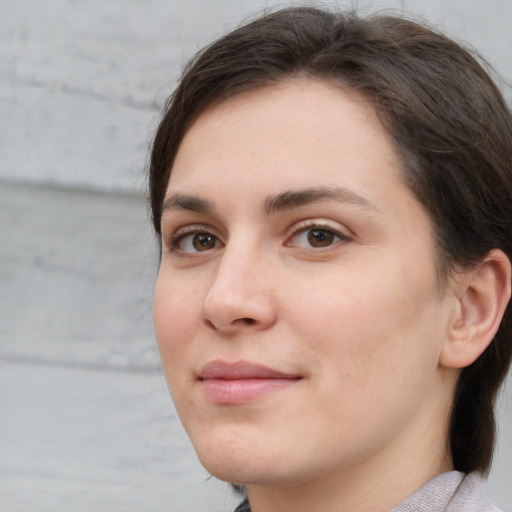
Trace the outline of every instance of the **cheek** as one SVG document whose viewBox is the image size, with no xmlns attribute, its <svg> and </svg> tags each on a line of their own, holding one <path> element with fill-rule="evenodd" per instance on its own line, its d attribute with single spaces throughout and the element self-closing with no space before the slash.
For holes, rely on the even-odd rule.
<svg viewBox="0 0 512 512">
<path fill-rule="evenodd" d="M 153 318 L 155 334 L 160 352 L 163 367 L 169 386 L 172 376 L 180 376 L 186 357 L 188 348 L 197 328 L 198 308 L 198 294 L 190 291 L 198 288 L 186 286 L 166 273 L 161 271 L 157 279 L 154 296 L 153 311 Z"/>
<path fill-rule="evenodd" d="M 303 299 L 290 299 L 288 313 L 293 316 L 289 325 L 294 325 L 293 338 L 301 340 L 301 356 L 311 370 L 310 430 L 331 432 L 331 436 L 320 443 L 327 456 L 332 449 L 331 440 L 342 439 L 355 450 L 368 449 L 402 427 L 415 412 L 430 391 L 437 366 L 438 334 L 432 326 L 437 324 L 439 309 L 428 288 L 417 280 L 397 280 L 409 285 L 392 286 L 389 274 L 380 280 L 377 273 L 367 272 L 338 278 L 336 283 L 325 281 L 322 294 L 298 289 L 295 297 L 300 295 Z M 327 286 L 331 287 L 329 294 L 325 291 Z M 299 413 L 297 424 L 301 421 Z"/>
<path fill-rule="evenodd" d="M 336 367 L 336 377 L 346 379 L 344 383 L 359 387 L 370 383 L 379 386 L 379 378 L 391 381 L 404 381 L 429 359 L 433 365 L 437 348 L 438 302 L 431 281 L 416 273 L 407 274 L 403 269 L 381 271 L 382 267 L 372 269 L 368 264 L 359 272 L 352 267 L 350 273 L 339 272 L 336 280 L 332 279 L 333 272 L 327 279 L 318 279 L 314 290 L 309 288 L 301 290 L 299 282 L 294 288 L 295 292 L 288 302 L 288 311 L 295 319 L 294 324 L 300 328 L 295 332 L 306 341 L 304 345 L 308 353 L 305 357 L 320 360 Z"/>
</svg>

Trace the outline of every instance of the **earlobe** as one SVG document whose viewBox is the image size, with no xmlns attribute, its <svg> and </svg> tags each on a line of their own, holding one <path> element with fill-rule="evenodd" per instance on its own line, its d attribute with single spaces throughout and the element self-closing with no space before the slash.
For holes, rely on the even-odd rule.
<svg viewBox="0 0 512 512">
<path fill-rule="evenodd" d="M 511 283 L 512 275 L 510 259 L 500 250 L 492 250 L 477 267 L 461 275 L 457 282 L 457 303 L 454 309 L 455 313 L 451 318 L 446 339 L 440 357 L 440 364 L 445 367 L 456 368 L 461 368 L 471 365 L 485 350 L 492 341 L 498 329 L 511 295 Z"/>
</svg>

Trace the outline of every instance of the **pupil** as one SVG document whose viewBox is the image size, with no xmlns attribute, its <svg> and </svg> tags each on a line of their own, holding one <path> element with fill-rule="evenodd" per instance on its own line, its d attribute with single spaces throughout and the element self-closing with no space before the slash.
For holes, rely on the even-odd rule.
<svg viewBox="0 0 512 512">
<path fill-rule="evenodd" d="M 308 240 L 311 245 L 315 247 L 324 247 L 330 245 L 333 241 L 334 237 L 333 233 L 326 230 L 321 230 L 311 230 L 308 234 Z"/>
<path fill-rule="evenodd" d="M 193 239 L 193 243 L 195 250 L 202 251 L 213 248 L 215 243 L 214 237 L 208 234 L 202 233 L 198 233 L 200 234 L 195 235 Z"/>
</svg>

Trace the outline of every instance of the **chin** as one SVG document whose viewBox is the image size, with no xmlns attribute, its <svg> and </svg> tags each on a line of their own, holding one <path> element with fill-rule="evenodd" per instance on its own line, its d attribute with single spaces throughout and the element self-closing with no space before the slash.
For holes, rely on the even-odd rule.
<svg viewBox="0 0 512 512">
<path fill-rule="evenodd" d="M 236 461 L 226 460 L 224 462 L 211 464 L 202 462 L 205 468 L 211 475 L 220 480 L 228 483 L 237 485 L 274 486 L 286 486 L 295 484 L 298 480 L 294 475 L 289 472 L 280 471 L 280 469 L 275 467 L 275 460 L 267 464 L 260 461 L 256 462 L 250 459 L 246 460 L 237 459 Z"/>
<path fill-rule="evenodd" d="M 220 480 L 235 484 L 244 484 L 249 481 L 252 481 L 258 472 L 256 459 L 259 459 L 255 455 L 250 445 L 241 446 L 241 440 L 236 438 L 228 439 L 227 443 L 217 439 L 210 441 L 209 442 L 203 438 L 199 443 L 193 443 L 199 459 L 201 463 L 209 473 Z"/>
<path fill-rule="evenodd" d="M 198 453 L 199 459 L 202 464 L 209 473 L 218 479 L 233 484 L 243 484 L 259 482 L 261 474 L 265 472 L 259 468 L 260 464 L 252 459 L 250 456 L 245 456 L 241 454 L 220 454 L 217 457 L 213 452 L 205 455 Z"/>
<path fill-rule="evenodd" d="M 274 445 L 271 441 L 262 449 L 254 439 L 233 436 L 227 438 L 228 442 L 223 442 L 219 439 L 209 440 L 202 438 L 200 442 L 194 443 L 194 447 L 201 463 L 209 473 L 220 480 L 234 484 L 243 484 L 270 485 L 285 479 L 287 472 L 282 463 L 286 462 L 286 458 L 274 449 L 268 449 Z"/>
</svg>

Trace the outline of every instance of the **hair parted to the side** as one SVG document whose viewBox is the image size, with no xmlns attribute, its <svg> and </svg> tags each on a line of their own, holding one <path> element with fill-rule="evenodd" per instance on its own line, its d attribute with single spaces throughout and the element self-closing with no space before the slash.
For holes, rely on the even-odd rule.
<svg viewBox="0 0 512 512">
<path fill-rule="evenodd" d="M 364 19 L 351 14 L 332 13 L 313 8 L 288 8 L 267 15 L 230 33 L 203 50 L 186 68 L 180 83 L 167 105 L 153 144 L 150 166 L 150 198 L 153 224 L 159 238 L 162 204 L 177 150 L 188 128 L 205 109 L 237 94 L 299 77 L 326 81 L 360 94 L 370 101 L 390 135 L 402 160 L 404 179 L 431 217 L 438 248 L 440 282 L 455 267 L 468 268 L 478 263 L 493 249 L 500 249 L 512 260 L 512 117 L 497 87 L 474 57 L 452 40 L 420 24 L 397 17 L 376 15 Z M 464 472 L 489 470 L 495 439 L 494 406 L 497 392 L 507 373 L 512 355 L 512 311 L 509 303 L 500 328 L 491 344 L 477 361 L 462 371 L 455 393 L 450 426 L 450 446 L 455 469 Z"/>
</svg>

